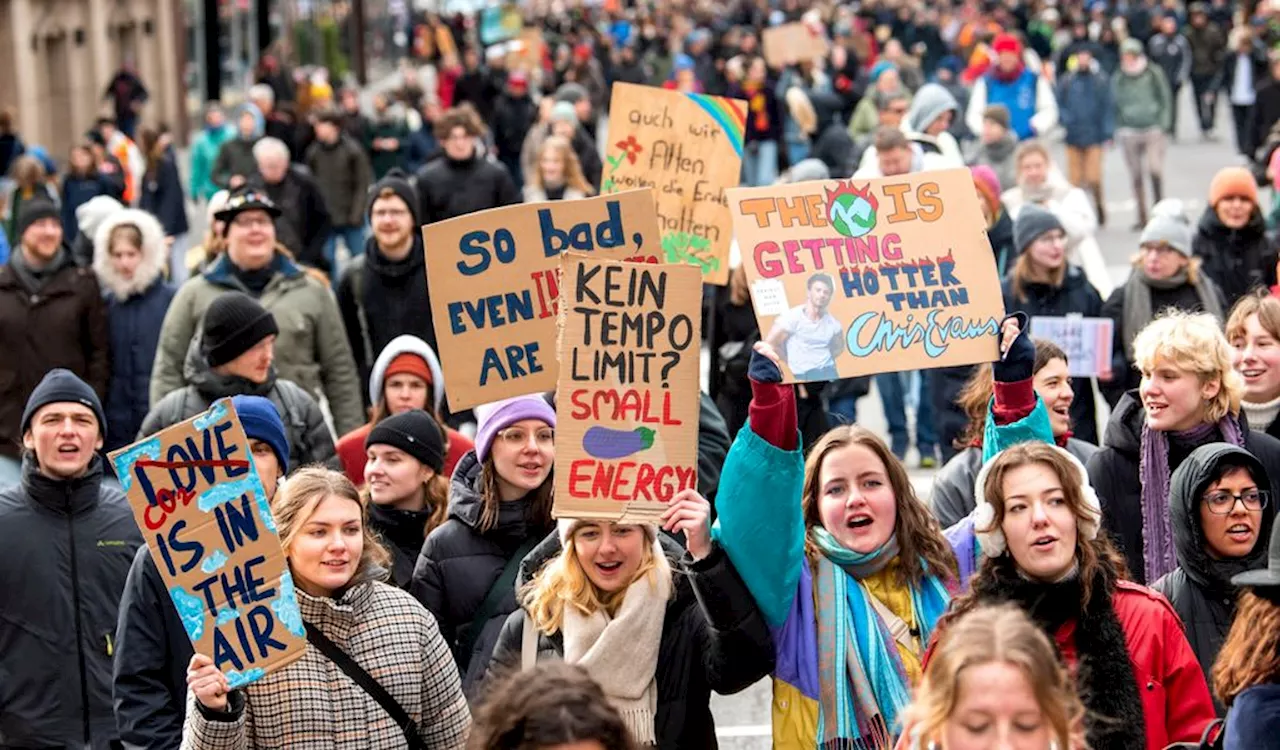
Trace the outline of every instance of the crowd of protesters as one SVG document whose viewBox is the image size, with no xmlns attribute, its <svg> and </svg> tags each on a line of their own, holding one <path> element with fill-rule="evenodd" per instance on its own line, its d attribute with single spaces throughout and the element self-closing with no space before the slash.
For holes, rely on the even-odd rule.
<svg viewBox="0 0 1280 750">
<path fill-rule="evenodd" d="M 4 263 L 0 268 L 0 748 L 411 748 L 665 750 L 718 746 L 710 694 L 733 694 L 771 677 L 774 748 L 1056 748 L 1271 747 L 1280 721 L 1280 303 L 1273 210 L 1259 189 L 1280 180 L 1280 11 L 1157 0 L 912 3 L 713 0 L 525 11 L 542 32 L 543 50 L 479 44 L 473 17 L 428 17 L 396 79 L 369 92 L 331 82 L 324 71 L 291 70 L 272 48 L 234 111 L 211 103 L 184 154 L 147 115 L 147 88 L 128 63 L 110 82 L 105 113 L 61 163 L 0 112 Z M 611 85 L 621 81 L 747 102 L 742 184 L 895 177 L 934 169 L 969 168 L 1002 284 L 1001 358 L 990 364 L 874 376 L 887 434 L 856 424 L 868 378 L 784 386 L 778 353 L 786 336 L 760 335 L 740 263 L 724 288 L 707 290 L 710 393 L 702 394 L 697 437 L 698 480 L 655 523 L 623 524 L 552 517 L 557 416 L 552 394 L 530 394 L 453 414 L 435 335 L 421 226 L 519 202 L 583 199 L 600 191 Z M 359 682 L 312 644 L 298 660 L 241 689 L 193 647 L 104 454 L 190 418 L 231 397 L 266 492 L 305 621 L 367 674 Z M 1111 318 L 1115 334 L 1109 372 L 1072 379 L 1064 350 L 1028 334 L 1032 316 Z M 1215 171 L 1198 218 L 1167 194 L 1165 162 L 1169 141 L 1229 138 L 1239 158 Z M 1135 205 L 1129 277 L 1110 279 L 1097 232 L 1109 220 L 1101 164 L 1111 147 L 1121 152 Z M 821 55 L 765 61 L 762 31 L 789 21 L 807 26 Z M 907 457 L 938 470 L 928 497 L 917 496 Z M 1197 116 L 1178 127 L 1180 96 Z M 1234 132 L 1215 133 L 1220 109 Z"/>
</svg>

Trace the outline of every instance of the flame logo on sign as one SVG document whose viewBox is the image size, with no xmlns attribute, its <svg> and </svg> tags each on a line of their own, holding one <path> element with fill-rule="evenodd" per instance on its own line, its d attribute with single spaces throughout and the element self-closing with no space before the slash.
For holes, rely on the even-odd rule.
<svg viewBox="0 0 1280 750">
<path fill-rule="evenodd" d="M 871 193 L 869 184 L 860 189 L 855 187 L 851 181 L 841 183 L 833 190 L 826 190 L 826 196 L 829 222 L 835 230 L 843 236 L 855 238 L 864 236 L 875 228 L 877 220 L 878 199 Z"/>
</svg>

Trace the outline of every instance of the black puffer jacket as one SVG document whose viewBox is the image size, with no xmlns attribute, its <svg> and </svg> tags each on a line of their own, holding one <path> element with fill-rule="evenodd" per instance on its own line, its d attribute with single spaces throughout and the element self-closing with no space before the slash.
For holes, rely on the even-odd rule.
<svg viewBox="0 0 1280 750">
<path fill-rule="evenodd" d="M 1002 286 L 1006 313 L 1025 312 L 1029 317 L 1042 316 L 1063 316 L 1074 313 L 1087 317 L 1097 317 L 1101 315 L 1102 301 L 1098 292 L 1087 279 L 1083 271 L 1075 266 L 1069 266 L 1062 285 L 1056 288 L 1047 284 L 1033 283 L 1025 286 L 1026 301 L 1016 299 L 1012 291 L 1012 278 L 1006 278 Z M 1074 378 L 1073 383 L 1074 399 L 1070 408 L 1070 415 L 1075 437 L 1086 442 L 1098 444 L 1098 433 L 1092 379 Z"/>
<path fill-rule="evenodd" d="M 430 162 L 414 176 L 420 203 L 417 216 L 420 223 L 429 224 L 491 208 L 521 203 L 520 194 L 507 170 L 501 165 L 474 156 L 464 161 L 456 161 L 445 156 Z"/>
<path fill-rule="evenodd" d="M 1124 307 L 1129 286 L 1127 281 L 1115 289 L 1102 307 L 1102 315 L 1113 320 L 1112 380 L 1107 382 L 1099 381 L 1100 389 L 1112 408 L 1125 393 L 1138 387 L 1142 376 L 1126 355 L 1125 344 L 1132 341 L 1140 331 L 1130 331 L 1125 328 Z M 1153 318 L 1170 308 L 1188 312 L 1205 312 L 1197 288 L 1191 282 L 1171 289 L 1150 288 Z M 1207 284 L 1223 305 L 1222 310 L 1228 311 L 1222 291 L 1210 276 L 1200 271 L 1200 283 Z M 1138 274 L 1139 270 L 1135 268 L 1131 273 Z"/>
<path fill-rule="evenodd" d="M 414 511 L 385 507 L 370 502 L 368 506 L 369 524 L 381 539 L 384 546 L 391 555 L 391 580 L 387 581 L 402 589 L 409 588 L 418 557 L 425 542 L 426 528 L 432 512 L 431 507 L 421 511 Z"/>
<path fill-rule="evenodd" d="M 1229 580 L 1238 573 L 1266 566 L 1269 539 L 1274 516 L 1274 503 L 1269 503 L 1263 510 L 1262 522 L 1254 548 L 1248 556 L 1236 559 L 1216 559 L 1209 554 L 1199 515 L 1201 498 L 1211 483 L 1220 477 L 1226 466 L 1246 468 L 1260 488 L 1266 490 L 1271 484 L 1266 468 L 1248 451 L 1224 443 L 1214 443 L 1197 448 L 1173 474 L 1170 486 L 1170 515 L 1179 567 L 1159 579 L 1152 587 L 1168 598 L 1182 620 L 1187 638 L 1208 681 L 1214 663 L 1234 619 L 1238 589 Z M 1219 717 L 1225 715 L 1225 707 L 1214 698 Z"/>
<path fill-rule="evenodd" d="M 1145 585 L 1143 530 L 1139 468 L 1141 449 L 1141 434 L 1145 419 L 1145 410 L 1135 390 L 1122 397 L 1112 413 L 1105 430 L 1103 446 L 1087 463 L 1089 479 L 1098 494 L 1103 514 L 1103 524 L 1126 559 L 1132 580 Z M 1245 449 L 1256 456 L 1264 466 L 1280 466 L 1280 441 L 1264 433 L 1251 430 L 1243 418 L 1238 418 Z M 1186 445 L 1170 438 L 1168 463 L 1172 474 L 1198 445 Z M 1271 497 L 1276 498 L 1279 488 L 1273 475 L 1270 488 Z M 1215 431 L 1205 443 L 1222 441 L 1222 436 Z"/>
<path fill-rule="evenodd" d="M 655 730 L 658 750 L 710 750 L 718 747 L 713 716 L 709 706 L 711 690 L 724 695 L 739 692 L 774 670 L 775 652 L 770 631 L 741 578 L 718 544 L 706 559 L 694 562 L 677 543 L 664 535 L 660 539 L 674 573 L 674 596 L 668 601 L 660 643 L 656 673 L 657 699 Z M 520 669 L 525 618 L 522 610 L 511 613 L 503 627 L 489 667 L 492 674 L 503 674 Z M 529 582 L 537 570 L 561 552 L 558 535 L 552 534 L 527 556 L 521 570 L 520 584 Z M 538 658 L 563 658 L 563 634 L 538 635 Z"/>
<path fill-rule="evenodd" d="M 131 750 L 173 750 L 181 745 L 186 699 L 186 668 L 194 651 L 169 595 L 163 579 L 148 549 L 144 546 L 138 550 L 131 566 L 120 603 L 113 682 L 116 722 L 119 728 L 121 741 Z"/>
<path fill-rule="evenodd" d="M 1220 286 L 1225 302 L 1224 310 L 1229 310 L 1239 298 L 1256 288 L 1269 286 L 1276 283 L 1277 251 L 1268 234 L 1262 214 L 1256 209 L 1248 224 L 1237 230 L 1230 229 L 1223 224 L 1212 207 L 1207 207 L 1200 220 L 1192 245 L 1194 255 L 1203 259 L 1202 270 Z"/>
<path fill-rule="evenodd" d="M 200 349 L 201 337 L 198 333 L 189 346 L 184 365 L 184 377 L 190 384 L 163 397 L 148 413 L 138 434 L 141 438 L 190 418 L 208 409 L 215 400 L 240 395 L 253 395 L 268 398 L 275 406 L 283 421 L 289 444 L 289 469 L 317 463 L 339 470 L 334 440 L 318 404 L 310 394 L 291 381 L 276 377 L 274 365 L 266 383 L 256 384 L 239 377 L 221 375 L 212 371 Z"/>
<path fill-rule="evenodd" d="M 24 459 L 22 483 L 0 492 L 0 549 L 5 557 L 0 566 L 0 748 L 83 748 L 107 750 L 119 737 L 112 710 L 111 677 L 119 601 L 134 554 L 142 542 L 128 503 L 119 490 L 103 486 L 103 459 L 95 457 L 84 477 L 59 482 L 40 473 L 33 458 Z"/>
<path fill-rule="evenodd" d="M 441 631 L 453 652 L 463 678 L 463 688 L 468 697 L 473 697 L 483 677 L 503 622 L 518 607 L 514 589 L 504 594 L 492 616 L 485 622 L 468 653 L 463 653 L 463 639 L 490 589 L 498 579 L 504 567 L 527 541 L 543 539 L 555 526 L 550 519 L 531 519 L 532 497 L 500 504 L 495 527 L 483 533 L 479 529 L 483 508 L 481 490 L 481 465 L 473 450 L 461 459 L 451 479 L 449 517 L 428 536 L 417 562 L 409 590 L 436 618 Z"/>
</svg>

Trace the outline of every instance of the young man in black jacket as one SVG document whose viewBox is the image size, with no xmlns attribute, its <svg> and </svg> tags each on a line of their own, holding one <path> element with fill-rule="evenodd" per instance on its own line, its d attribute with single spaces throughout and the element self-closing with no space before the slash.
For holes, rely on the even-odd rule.
<svg viewBox="0 0 1280 750">
<path fill-rule="evenodd" d="M 103 409 L 94 390 L 68 370 L 59 368 L 49 371 L 27 400 L 21 422 L 24 457 L 21 483 L 0 492 L 0 548 L 5 558 L 0 570 L 0 714 L 0 747 L 69 747 L 102 750 L 120 746 L 112 710 L 111 675 L 118 604 L 132 558 L 142 541 L 126 498 L 118 489 L 103 485 L 104 461 L 97 453 L 103 446 L 106 427 Z"/>
<path fill-rule="evenodd" d="M 186 670 L 194 650 L 148 547 L 142 546 L 133 558 L 120 603 L 112 691 L 120 741 L 131 750 L 174 750 L 181 745 L 186 699 Z M 248 440 L 259 478 L 270 502 L 289 467 L 290 448 L 283 423 L 277 409 L 268 399 L 257 396 L 234 396 L 232 401 Z"/>
<path fill-rule="evenodd" d="M 477 151 L 477 141 L 482 131 L 482 126 L 474 111 L 466 107 L 456 107 L 444 113 L 436 124 L 435 131 L 444 151 L 443 158 L 431 161 L 415 175 L 419 203 L 418 220 L 424 225 L 487 209 L 521 203 L 520 195 L 509 173 L 501 164 L 489 161 Z"/>
</svg>

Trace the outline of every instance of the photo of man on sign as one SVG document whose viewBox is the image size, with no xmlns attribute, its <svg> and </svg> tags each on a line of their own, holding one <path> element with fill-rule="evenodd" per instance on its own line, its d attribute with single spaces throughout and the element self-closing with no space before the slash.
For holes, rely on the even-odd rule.
<svg viewBox="0 0 1280 750">
<path fill-rule="evenodd" d="M 780 353 L 799 381 L 820 381 L 836 379 L 838 375 L 835 360 L 843 349 L 843 327 L 828 311 L 835 289 L 833 278 L 828 273 L 815 273 L 806 281 L 807 296 L 804 304 L 792 308 L 777 318 L 766 340 Z"/>
</svg>

